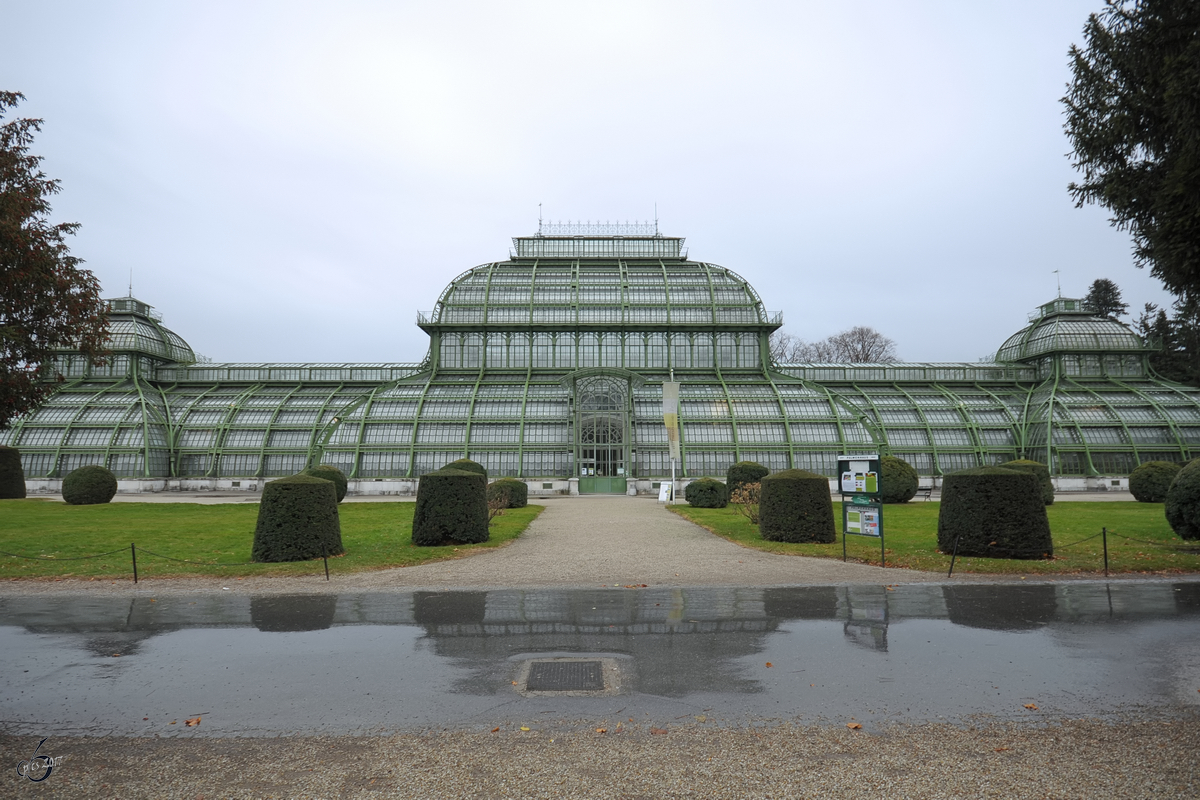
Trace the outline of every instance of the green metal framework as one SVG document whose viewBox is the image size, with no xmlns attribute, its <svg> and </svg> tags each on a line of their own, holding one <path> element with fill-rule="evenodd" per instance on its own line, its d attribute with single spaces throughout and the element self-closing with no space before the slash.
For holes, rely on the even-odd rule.
<svg viewBox="0 0 1200 800">
<path fill-rule="evenodd" d="M 1079 300 L 1060 298 L 1045 304 L 989 363 L 773 364 L 769 358 L 768 335 L 781 325 L 746 280 L 725 267 L 686 259 L 682 240 L 637 227 L 599 230 L 595 226 L 515 238 L 512 257 L 459 274 L 417 323 L 431 337 L 427 358 L 414 364 L 197 364 L 191 350 L 146 304 L 131 297 L 110 300 L 114 356 L 105 367 L 90 370 L 78 354 L 63 352 L 59 366 L 69 380 L 37 411 L 0 433 L 0 441 L 21 447 L 27 477 L 58 477 L 85 463 L 104 463 L 123 477 L 187 479 L 266 478 L 291 474 L 315 462 L 334 464 L 354 479 L 413 478 L 465 455 L 485 465 L 494 476 L 605 478 L 615 491 L 629 478 L 658 478 L 671 474 L 661 412 L 662 382 L 680 380 L 682 475 L 722 474 L 734 460 L 757 460 L 774 470 L 795 467 L 833 475 L 838 453 L 872 448 L 900 456 L 928 476 L 1024 456 L 1044 461 L 1059 475 L 1124 475 L 1145 459 L 1182 461 L 1200 455 L 1200 391 L 1157 379 L 1148 369 L 1144 343 L 1123 324 L 1091 315 Z"/>
</svg>

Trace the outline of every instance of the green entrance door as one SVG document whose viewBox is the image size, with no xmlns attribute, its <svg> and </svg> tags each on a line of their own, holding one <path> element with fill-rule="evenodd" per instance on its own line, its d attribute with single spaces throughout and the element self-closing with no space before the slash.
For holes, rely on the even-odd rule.
<svg viewBox="0 0 1200 800">
<path fill-rule="evenodd" d="M 626 389 L 624 381 L 608 377 L 595 377 L 579 384 L 578 425 L 578 454 L 576 460 L 580 494 L 623 494 L 627 491 L 626 466 Z"/>
</svg>

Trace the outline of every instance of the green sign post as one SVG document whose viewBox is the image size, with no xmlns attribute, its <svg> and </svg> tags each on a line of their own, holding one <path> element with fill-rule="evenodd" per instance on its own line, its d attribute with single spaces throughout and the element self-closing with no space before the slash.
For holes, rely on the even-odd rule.
<svg viewBox="0 0 1200 800">
<path fill-rule="evenodd" d="M 883 507 L 881 499 L 882 488 L 881 483 L 882 473 L 880 456 L 876 454 L 852 454 L 838 457 L 839 486 L 842 498 L 843 520 L 843 561 L 847 560 L 846 536 L 854 535 L 880 538 L 881 564 L 886 567 L 883 522 Z"/>
</svg>

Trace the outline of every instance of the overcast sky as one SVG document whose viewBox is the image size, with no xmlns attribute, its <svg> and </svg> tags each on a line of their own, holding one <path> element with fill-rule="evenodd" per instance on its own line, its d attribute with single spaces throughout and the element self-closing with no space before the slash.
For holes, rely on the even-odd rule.
<svg viewBox="0 0 1200 800">
<path fill-rule="evenodd" d="M 864 323 L 893 338 L 906 361 L 977 361 L 1025 324 L 1027 312 L 1056 295 L 1055 269 L 1065 296 L 1082 296 L 1096 277 L 1116 280 L 1132 309 L 1170 299 L 1147 272 L 1132 267 L 1129 235 L 1112 229 L 1102 208 L 1075 209 L 1065 187 L 1073 178 L 1060 101 L 1069 78 L 1067 51 L 1102 0 L 843 2 L 298 2 L 73 2 L 0 0 L 6 33 L 0 52 L 0 87 L 27 95 L 17 114 L 46 120 L 34 148 L 48 174 L 63 181 L 52 218 L 83 224 L 71 247 L 102 280 L 105 297 L 125 295 L 132 270 L 135 295 L 163 312 L 165 324 L 214 361 L 411 362 L 424 357 L 428 340 L 414 320 L 462 270 L 508 257 L 511 236 L 535 232 L 540 202 L 547 220 L 647 220 L 657 208 L 663 233 L 686 237 L 691 258 L 727 266 L 752 282 L 770 310 L 783 311 L 787 332 L 812 340 Z"/>
</svg>

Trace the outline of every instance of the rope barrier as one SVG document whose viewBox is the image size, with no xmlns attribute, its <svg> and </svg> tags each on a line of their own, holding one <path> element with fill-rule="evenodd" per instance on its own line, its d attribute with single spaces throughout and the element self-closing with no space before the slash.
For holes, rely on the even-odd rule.
<svg viewBox="0 0 1200 800">
<path fill-rule="evenodd" d="M 137 552 L 140 554 L 147 554 L 168 560 L 183 563 L 202 566 L 235 566 L 259 564 L 264 562 L 200 562 L 177 558 L 168 556 L 151 551 L 144 548 L 139 548 Z"/>
<path fill-rule="evenodd" d="M 0 550 L 0 554 L 31 560 L 62 561 L 84 560 L 102 557 L 124 552 L 126 548 L 121 549 L 95 555 L 75 557 L 58 557 L 36 556 L 28 556 Z"/>
<path fill-rule="evenodd" d="M 1194 545 L 1188 544 L 1178 544 L 1167 542 L 1157 542 L 1130 537 L 1112 532 L 1108 532 L 1113 536 L 1129 541 L 1161 548 L 1185 552 L 1195 551 L 1200 549 L 1200 543 Z"/>
</svg>

